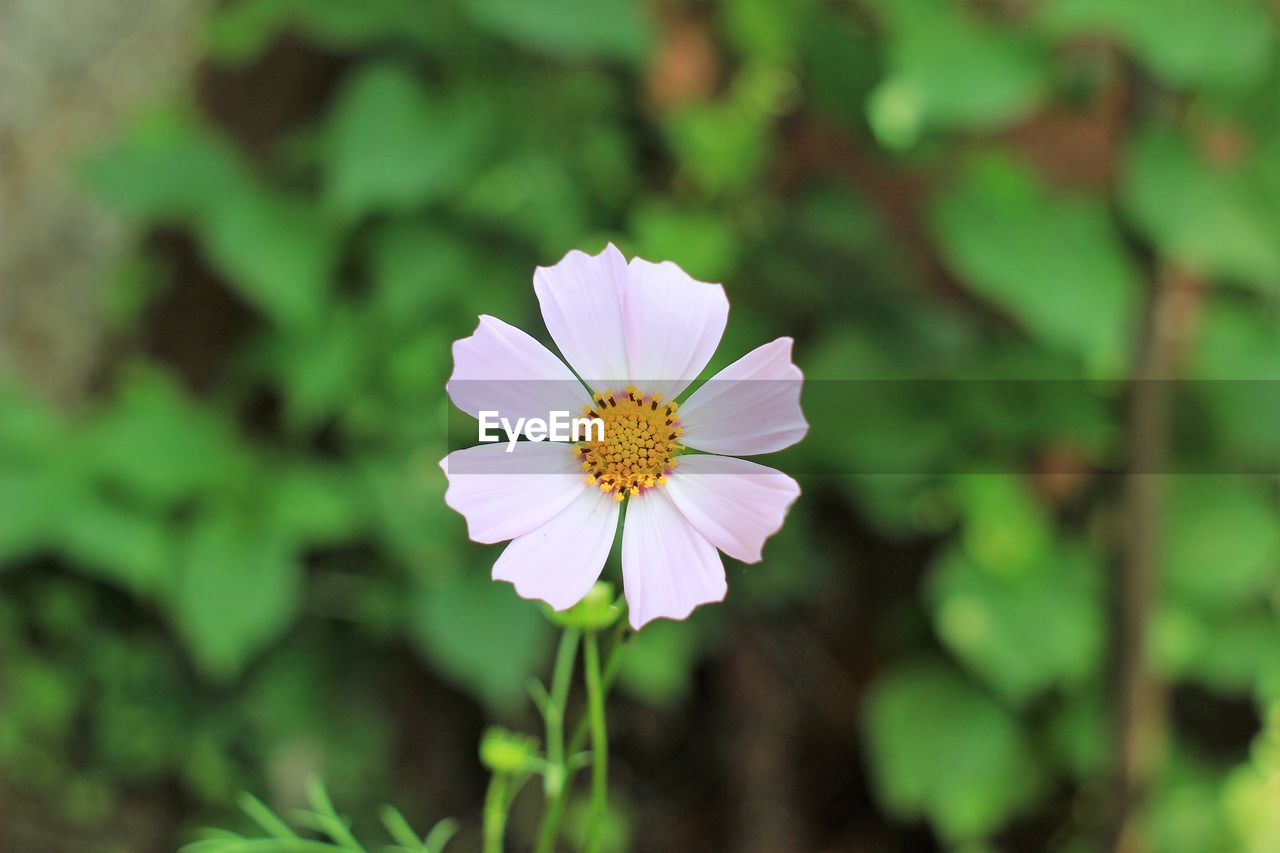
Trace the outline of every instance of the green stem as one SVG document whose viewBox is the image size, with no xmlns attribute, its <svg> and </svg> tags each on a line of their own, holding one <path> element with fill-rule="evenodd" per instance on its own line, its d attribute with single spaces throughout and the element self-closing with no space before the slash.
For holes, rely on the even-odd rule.
<svg viewBox="0 0 1280 853">
<path fill-rule="evenodd" d="M 587 853 L 595 853 L 599 850 L 601 829 L 607 805 L 607 777 L 608 749 L 603 688 L 597 635 L 595 631 L 586 633 L 584 651 L 585 675 L 592 746 L 592 788 L 590 817 L 584 846 Z"/>
<path fill-rule="evenodd" d="M 627 627 L 624 615 L 615 632 L 615 638 L 610 648 L 605 664 L 603 676 L 603 690 L 605 698 L 607 699 L 621 666 L 622 653 L 626 645 L 626 635 Z M 585 747 L 589 730 L 590 718 L 584 718 L 579 721 L 570 739 L 567 754 L 571 756 L 579 752 Z"/>
<path fill-rule="evenodd" d="M 552 853 L 566 806 L 569 774 L 565 759 L 564 740 L 565 714 L 580 633 L 576 628 L 566 628 L 561 638 L 554 666 L 550 696 L 544 716 L 546 734 L 548 767 L 544 776 L 544 793 L 546 805 L 538 834 L 536 853 Z"/>
<path fill-rule="evenodd" d="M 508 774 L 496 773 L 492 776 L 486 795 L 483 818 L 483 853 L 502 853 L 505 830 L 510 802 L 507 792 L 509 779 Z"/>
</svg>

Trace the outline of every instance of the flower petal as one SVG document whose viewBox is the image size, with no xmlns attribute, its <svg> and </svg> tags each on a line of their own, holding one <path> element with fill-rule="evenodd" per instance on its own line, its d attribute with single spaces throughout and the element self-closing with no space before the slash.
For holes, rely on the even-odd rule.
<svg viewBox="0 0 1280 853">
<path fill-rule="evenodd" d="M 534 276 L 534 286 L 546 326 L 561 352 L 580 377 L 595 390 L 603 390 L 612 385 L 626 384 L 627 372 L 622 303 L 628 275 L 626 261 L 618 249 L 610 243 L 599 255 L 591 256 L 577 250 L 571 251 L 553 267 L 537 267 Z"/>
<path fill-rule="evenodd" d="M 678 509 L 699 533 L 725 554 L 747 563 L 759 562 L 764 542 L 781 528 L 789 507 L 800 494 L 799 486 L 792 478 L 776 470 L 744 459 L 712 455 L 684 455 L 665 489 Z"/>
<path fill-rule="evenodd" d="M 449 480 L 444 502 L 465 517 L 471 540 L 488 544 L 511 539 L 536 529 L 558 514 L 588 487 L 568 445 L 546 442 L 518 442 L 509 454 L 506 442 L 486 444 L 452 452 L 439 463 Z"/>
<path fill-rule="evenodd" d="M 697 605 L 723 600 L 727 587 L 723 565 L 714 546 L 691 526 L 663 489 L 653 489 L 629 499 L 622 545 L 622 563 L 625 592 L 632 626 L 637 629 L 654 618 L 685 619 Z"/>
<path fill-rule="evenodd" d="M 549 350 L 522 330 L 488 315 L 481 315 L 476 331 L 469 337 L 453 343 L 454 369 L 445 389 L 457 407 L 476 418 L 481 411 L 496 411 L 514 423 L 518 418 L 547 418 L 552 411 L 568 411 L 575 418 L 590 399 L 582 385 L 562 361 Z"/>
<path fill-rule="evenodd" d="M 512 541 L 493 566 L 493 579 L 512 582 L 521 597 L 545 601 L 557 610 L 564 610 L 580 601 L 599 577 L 612 546 L 617 528 L 619 505 L 611 496 L 593 488 L 583 488 L 572 502 L 546 524 Z"/>
<path fill-rule="evenodd" d="M 694 392 L 680 407 L 679 420 L 684 432 L 682 441 L 686 446 L 716 454 L 747 455 L 775 452 L 798 442 L 807 433 L 808 425 L 798 404 L 803 376 L 791 360 L 792 338 L 784 337 L 757 348 L 723 369 Z"/>
<path fill-rule="evenodd" d="M 629 379 L 646 393 L 658 392 L 668 398 L 675 397 L 697 378 L 714 353 L 726 326 L 729 305 L 723 286 L 695 280 L 673 262 L 654 263 L 635 257 L 629 264 L 629 285 L 623 292 L 623 311 Z"/>
</svg>

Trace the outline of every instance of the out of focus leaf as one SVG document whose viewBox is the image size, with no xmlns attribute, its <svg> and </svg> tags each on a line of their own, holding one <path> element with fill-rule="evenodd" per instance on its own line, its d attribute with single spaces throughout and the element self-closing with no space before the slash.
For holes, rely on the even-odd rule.
<svg viewBox="0 0 1280 853">
<path fill-rule="evenodd" d="M 398 220 L 386 224 L 377 231 L 370 244 L 369 265 L 374 281 L 372 300 L 379 317 L 390 326 L 416 328 L 425 324 L 432 315 L 460 297 L 460 291 L 469 289 L 468 276 L 474 274 L 473 258 L 465 250 L 459 238 L 443 228 L 413 221 Z M 502 314 L 494 309 L 488 313 Z"/>
<path fill-rule="evenodd" d="M 1280 592 L 1280 504 L 1264 483 L 1252 479 L 1221 476 L 1192 476 L 1173 478 L 1166 517 L 1162 563 L 1171 592 L 1198 607 L 1229 612 L 1270 591 Z"/>
<path fill-rule="evenodd" d="M 1280 623 L 1273 612 L 1236 612 L 1229 616 L 1206 619 L 1203 623 L 1202 642 L 1182 676 L 1226 695 L 1246 694 L 1263 680 L 1280 657 Z"/>
<path fill-rule="evenodd" d="M 250 178 L 231 145 L 201 126 L 198 120 L 183 112 L 171 110 L 157 112 L 143 117 L 122 140 L 89 160 L 85 168 L 85 175 L 91 187 L 108 202 L 127 215 L 144 223 L 186 221 L 198 216 L 226 193 L 243 191 Z"/>
<path fill-rule="evenodd" d="M 296 197 L 279 194 L 256 183 L 230 144 L 185 114 L 169 112 L 152 115 L 140 122 L 129 139 L 88 163 L 87 178 L 98 193 L 129 215 L 145 223 L 182 224 L 194 229 L 209 260 L 252 305 L 283 325 L 307 322 L 323 311 L 322 301 L 337 254 L 337 233 L 315 207 Z"/>
<path fill-rule="evenodd" d="M 364 522 L 365 513 L 359 481 L 349 471 L 330 465 L 296 464 L 277 464 L 269 486 L 268 504 L 271 527 L 299 546 L 333 546 L 349 539 Z"/>
<path fill-rule="evenodd" d="M 726 192 L 742 191 L 756 181 L 768 160 L 772 145 L 770 134 L 772 117 L 752 106 L 729 100 L 693 105 L 679 111 L 667 123 L 670 143 L 681 165 L 707 197 L 713 197 Z"/>
<path fill-rule="evenodd" d="M 1077 779 L 1086 780 L 1107 769 L 1113 752 L 1113 728 L 1103 691 L 1085 688 L 1074 691 L 1051 713 L 1047 733 L 1048 741 L 1058 759 Z"/>
<path fill-rule="evenodd" d="M 121 380 L 117 396 L 90 425 L 85 440 L 89 469 L 108 488 L 118 491 L 150 507 L 167 508 L 210 491 L 231 487 L 251 469 L 252 461 L 238 444 L 226 423 L 183 393 L 173 378 L 149 367 L 128 371 Z"/>
<path fill-rule="evenodd" d="M 55 542 L 58 523 L 64 514 L 72 508 L 71 503 L 78 494 L 74 482 L 70 483 L 54 468 L 10 468 L 0 465 L 0 567 L 1 572 L 10 561 L 28 557 Z"/>
<path fill-rule="evenodd" d="M 848 127 L 864 131 L 867 121 L 866 99 L 878 84 L 881 73 L 878 42 L 867 26 L 861 26 L 850 16 L 843 14 L 841 8 L 816 3 L 803 28 L 802 56 L 809 107 L 820 113 L 834 117 Z"/>
<path fill-rule="evenodd" d="M 682 210 L 662 203 L 652 203 L 638 208 L 633 215 L 631 225 L 636 243 L 636 255 L 655 261 L 677 259 L 682 267 L 693 276 L 708 281 L 724 281 L 734 271 L 739 248 L 732 230 L 722 217 L 714 213 Z"/>
<path fill-rule="evenodd" d="M 957 499 L 965 518 L 963 542 L 967 556 L 978 568 L 991 574 L 1011 577 L 1028 573 L 1037 569 L 1052 551 L 1053 542 L 1051 524 L 1043 507 L 1038 503 L 1027 482 L 1015 476 L 996 474 L 976 474 L 957 478 L 954 484 Z"/>
<path fill-rule="evenodd" d="M 1120 197 L 1128 214 L 1169 260 L 1192 273 L 1216 275 L 1262 286 L 1274 293 L 1280 281 L 1280 205 L 1266 182 L 1259 181 L 1246 160 L 1236 165 L 1213 165 L 1183 136 L 1168 127 L 1153 126 L 1137 134 L 1127 153 Z"/>
<path fill-rule="evenodd" d="M 467 188 L 460 205 L 464 213 L 531 240 L 548 255 L 557 256 L 571 248 L 574 240 L 591 226 L 584 196 L 567 164 L 559 158 L 536 151 L 527 151 L 502 161 L 482 173 Z"/>
<path fill-rule="evenodd" d="M 87 573 L 97 575 L 122 588 L 139 595 L 156 595 L 166 590 L 171 580 L 175 554 L 172 534 L 161 518 L 130 510 L 104 499 L 81 500 L 59 522 L 59 545 L 77 564 L 85 567 Z"/>
<path fill-rule="evenodd" d="M 1095 560 L 1079 548 L 1064 545 L 1044 554 L 1036 570 L 1011 576 L 994 574 L 973 565 L 958 549 L 940 559 L 927 586 L 935 624 L 944 643 L 980 677 L 1011 702 L 1022 704 L 1051 687 L 1075 687 L 1095 675 L 1102 661 L 1105 633 L 1101 572 Z"/>
<path fill-rule="evenodd" d="M 250 303 L 282 326 L 298 326 L 316 322 L 324 314 L 326 296 L 331 290 L 331 277 L 339 256 L 338 231 L 311 203 L 253 186 L 237 193 L 231 188 L 221 191 L 200 228 L 203 248 L 215 266 Z"/>
<path fill-rule="evenodd" d="M 1016 718 L 960 676 L 938 665 L 916 665 L 893 671 L 876 684 L 867 702 L 866 732 L 873 779 L 879 798 L 890 811 L 905 819 L 926 818 L 950 843 L 980 839 L 1035 801 L 1044 787 L 1044 779 Z"/>
<path fill-rule="evenodd" d="M 1170 603 L 1161 608 L 1155 624 L 1153 654 L 1163 672 L 1169 677 L 1197 683 L 1225 695 L 1244 693 L 1253 688 L 1262 688 L 1277 675 L 1275 661 L 1280 658 L 1280 625 L 1272 612 L 1259 608 L 1239 608 L 1229 613 L 1209 613 L 1190 606 Z"/>
<path fill-rule="evenodd" d="M 209 23 L 208 44 L 212 57 L 227 64 L 244 64 L 260 56 L 272 42 L 286 31 L 296 31 L 326 47 L 343 50 L 353 50 L 384 42 L 405 42 L 428 47 L 439 42 L 445 17 L 441 12 L 444 5 L 420 0 L 363 0 L 355 4 L 347 0 L 237 0 L 217 7 Z"/>
<path fill-rule="evenodd" d="M 1195 447 L 1192 461 L 1201 464 L 1197 470 L 1262 472 L 1273 470 L 1280 455 L 1280 432 L 1274 425 L 1280 422 L 1280 305 L 1269 304 L 1253 294 L 1215 293 L 1205 306 L 1188 368 L 1196 381 L 1181 387 L 1192 401 L 1202 404 L 1207 421 L 1199 432 L 1209 432 L 1216 440 L 1215 448 Z"/>
<path fill-rule="evenodd" d="M 1269 305 L 1257 299 L 1235 299 L 1236 294 L 1218 294 L 1207 303 L 1190 362 L 1190 369 L 1196 379 L 1238 381 L 1245 387 L 1262 388 L 1254 382 L 1265 380 L 1280 381 L 1280 305 Z M 1262 417 L 1263 422 L 1274 424 L 1274 419 Z"/>
<path fill-rule="evenodd" d="M 1219 804 L 1219 771 L 1187 755 L 1176 752 L 1165 760 L 1165 769 L 1158 779 L 1151 797 L 1150 836 L 1154 848 L 1171 853 L 1199 853 L 1206 850 L 1240 849 L 1230 843 Z"/>
<path fill-rule="evenodd" d="M 284 389 L 286 422 L 293 427 L 313 428 L 348 406 L 364 391 L 370 369 L 369 356 L 374 331 L 352 304 L 331 303 L 325 316 L 318 318 L 315 326 L 290 334 L 283 334 L 269 342 L 266 357 Z"/>
<path fill-rule="evenodd" d="M 508 585 L 491 582 L 487 577 L 460 575 L 451 578 L 442 586 L 423 590 L 412 612 L 411 635 L 425 656 L 445 675 L 485 701 L 500 705 L 510 705 L 522 697 L 528 679 L 545 656 L 548 626 L 535 605 L 519 598 Z"/>
<path fill-rule="evenodd" d="M 354 219 L 378 210 L 409 211 L 432 203 L 465 181 L 485 136 L 478 105 L 429 93 L 417 77 L 400 65 L 378 64 L 360 68 L 343 84 L 329 118 L 325 172 L 325 198 L 328 205 L 343 218 Z"/>
<path fill-rule="evenodd" d="M 178 580 L 173 605 L 173 618 L 197 663 L 211 677 L 225 681 L 237 675 L 250 659 L 278 637 L 291 623 L 300 603 L 302 574 L 297 558 L 278 531 L 230 514 L 201 518 L 182 547 Z"/>
<path fill-rule="evenodd" d="M 781 60 L 788 59 L 798 41 L 802 25 L 810 19 L 808 13 L 814 4 L 805 0 L 794 3 L 782 4 L 767 0 L 729 0 L 724 6 L 724 25 L 727 37 L 742 52 L 753 57 Z"/>
<path fill-rule="evenodd" d="M 932 225 L 949 263 L 979 292 L 1013 314 L 1032 334 L 1049 345 L 1080 356 L 1093 371 L 1106 375 L 1117 375 L 1129 357 L 1138 293 L 1138 277 L 1103 201 L 1049 191 L 1031 172 L 1006 159 L 984 159 L 967 170 L 960 184 L 943 195 L 932 208 Z"/>
<path fill-rule="evenodd" d="M 1266 69 L 1274 41 L 1266 4 L 1260 0 L 1161 0 L 1153 3 L 1146 0 L 1050 0 L 1043 4 L 1043 18 L 1055 33 L 1105 33 L 1116 37 L 1157 75 L 1172 85 L 1191 87 L 1237 86 L 1257 79 Z"/>
<path fill-rule="evenodd" d="M 909 3 L 881 0 L 874 4 L 888 29 L 888 74 L 868 99 L 868 119 L 879 140 L 890 147 L 909 147 L 928 129 L 974 128 L 987 129 L 998 127 L 1027 114 L 1037 103 L 1046 89 L 1047 51 L 1032 37 L 981 23 L 961 5 L 947 0 L 919 0 Z"/>
<path fill-rule="evenodd" d="M 569 58 L 605 58 L 637 61 L 646 56 L 653 37 L 652 25 L 637 0 L 548 0 L 535 4 L 519 0 L 462 0 L 462 5 L 479 26 L 533 49 Z"/>
<path fill-rule="evenodd" d="M 1250 762 L 1236 767 L 1228 775 L 1222 789 L 1223 808 L 1240 849 L 1263 852 L 1276 838 L 1280 838 L 1280 811 L 1274 808 L 1277 773 L 1280 769 L 1276 747 L 1280 740 L 1280 727 L 1276 723 L 1278 716 L 1273 706 L 1269 721 L 1260 734 Z"/>
<path fill-rule="evenodd" d="M 665 705 L 675 704 L 687 692 L 699 645 L 689 634 L 695 623 L 656 622 L 629 639 L 619 676 L 619 686 L 631 695 L 644 702 Z"/>
</svg>

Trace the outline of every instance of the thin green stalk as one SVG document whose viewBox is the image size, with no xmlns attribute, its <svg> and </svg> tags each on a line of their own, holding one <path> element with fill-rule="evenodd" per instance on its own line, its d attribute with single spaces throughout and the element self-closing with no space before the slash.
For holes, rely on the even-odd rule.
<svg viewBox="0 0 1280 853">
<path fill-rule="evenodd" d="M 550 802 L 543 817 L 535 853 L 553 853 L 569 798 L 567 793 L 577 769 L 566 763 L 563 791 L 564 795 Z M 603 674 L 603 692 L 606 700 L 617 677 L 621 662 L 627 628 L 624 611 L 615 631 L 615 638 L 608 652 Z M 564 754 L 566 761 L 584 749 L 590 730 L 590 716 L 579 719 L 569 740 L 568 746 Z M 567 706 L 567 693 L 565 702 L 560 702 L 560 708 Z M 555 685 L 553 677 L 553 690 Z"/>
<path fill-rule="evenodd" d="M 607 779 L 608 749 L 603 686 L 597 635 L 594 630 L 586 634 L 584 646 L 584 664 L 592 747 L 592 784 L 591 807 L 584 848 L 587 853 L 595 853 L 599 850 L 601 830 L 607 805 Z"/>
<path fill-rule="evenodd" d="M 553 673 L 550 697 L 545 718 L 548 762 L 554 767 L 564 768 L 564 730 L 565 714 L 580 633 L 576 628 L 565 628 L 557 653 Z M 545 787 L 549 796 L 557 794 L 565 787 L 563 777 L 558 778 L 549 772 L 546 779 Z"/>
<path fill-rule="evenodd" d="M 624 615 L 615 632 L 615 638 L 610 648 L 605 664 L 603 676 L 603 690 L 605 698 L 607 699 L 621 666 L 622 654 L 626 646 L 626 636 L 627 626 Z M 590 717 L 579 720 L 570 738 L 567 755 L 572 756 L 584 749 L 589 732 Z M 570 775 L 574 771 L 570 768 Z"/>
<path fill-rule="evenodd" d="M 566 763 L 564 745 L 565 737 L 564 728 L 567 703 L 580 633 L 576 628 L 566 628 L 561 638 L 553 671 L 551 691 L 544 715 L 547 747 L 547 767 L 544 777 L 545 804 L 536 847 L 536 853 L 552 853 L 567 801 L 569 773 Z"/>
<path fill-rule="evenodd" d="M 508 796 L 509 775 L 495 772 L 490 781 L 486 796 L 483 818 L 483 853 L 502 853 L 506 823 L 511 800 Z"/>
</svg>

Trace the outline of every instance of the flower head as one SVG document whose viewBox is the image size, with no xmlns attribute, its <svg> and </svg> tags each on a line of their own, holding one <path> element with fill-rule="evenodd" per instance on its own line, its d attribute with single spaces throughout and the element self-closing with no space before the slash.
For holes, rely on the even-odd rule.
<svg viewBox="0 0 1280 853">
<path fill-rule="evenodd" d="M 498 411 L 521 431 L 520 419 L 547 418 L 550 412 L 569 411 L 603 422 L 603 432 L 575 442 L 520 441 L 510 446 L 483 444 L 453 452 L 440 463 L 450 482 L 444 500 L 465 517 L 471 539 L 485 544 L 511 540 L 493 567 L 493 579 L 512 582 L 519 594 L 566 610 L 586 595 L 603 570 L 623 511 L 622 582 L 634 628 L 658 617 L 684 619 L 697 605 L 722 600 L 727 588 L 719 551 L 745 562 L 759 562 L 765 540 L 779 529 L 800 487 L 779 471 L 737 457 L 778 451 L 800 440 L 809 429 L 798 404 L 802 375 L 791 359 L 791 339 L 781 337 L 730 364 L 680 403 L 676 402 L 713 356 L 727 322 L 728 302 L 722 286 L 696 281 L 672 262 L 627 261 L 612 244 L 597 256 L 571 251 L 558 265 L 536 270 L 533 284 L 547 328 L 569 366 L 527 334 L 493 317 L 482 316 L 474 334 L 453 345 L 454 370 L 447 387 L 452 402 L 471 415 Z"/>
</svg>

